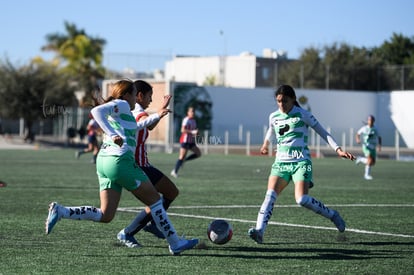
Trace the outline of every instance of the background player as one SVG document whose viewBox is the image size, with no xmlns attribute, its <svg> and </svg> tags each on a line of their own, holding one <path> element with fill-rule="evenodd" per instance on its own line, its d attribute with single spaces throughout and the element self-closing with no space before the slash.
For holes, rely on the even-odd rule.
<svg viewBox="0 0 414 275">
<path fill-rule="evenodd" d="M 93 156 L 91 161 L 92 163 L 96 163 L 96 159 L 99 151 L 98 136 L 98 134 L 100 130 L 100 128 L 98 124 L 92 116 L 93 115 L 90 115 L 90 119 L 88 123 L 86 129 L 87 131 L 87 135 L 88 147 L 82 150 L 77 151 L 76 154 L 76 158 L 78 158 L 83 154 L 93 152 Z"/>
<path fill-rule="evenodd" d="M 367 180 L 372 180 L 373 178 L 371 175 L 371 167 L 375 165 L 377 153 L 376 149 L 378 146 L 378 151 L 381 151 L 382 140 L 377 128 L 374 126 L 375 120 L 374 115 L 369 115 L 367 121 L 367 125 L 365 125 L 358 130 L 355 137 L 358 144 L 362 144 L 362 151 L 365 157 L 357 157 L 356 164 L 360 164 L 361 163 L 365 164 L 365 169 L 364 178 Z"/>
<path fill-rule="evenodd" d="M 196 137 L 198 133 L 197 124 L 194 118 L 194 111 L 195 111 L 193 107 L 189 107 L 187 111 L 187 115 L 182 121 L 181 127 L 180 146 L 179 157 L 176 163 L 175 167 L 171 172 L 171 176 L 178 178 L 178 172 L 181 167 L 185 161 L 193 160 L 201 156 L 201 152 L 196 143 Z M 189 149 L 194 153 L 187 157 L 186 156 Z"/>
</svg>

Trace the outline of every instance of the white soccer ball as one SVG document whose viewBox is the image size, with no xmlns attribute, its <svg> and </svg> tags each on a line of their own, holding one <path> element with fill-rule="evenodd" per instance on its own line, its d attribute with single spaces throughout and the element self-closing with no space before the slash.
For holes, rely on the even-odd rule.
<svg viewBox="0 0 414 275">
<path fill-rule="evenodd" d="M 232 237 L 233 233 L 233 231 L 232 227 L 230 223 L 226 221 L 221 219 L 219 219 L 212 221 L 209 225 L 207 231 L 207 233 L 209 240 L 215 244 L 217 244 L 221 245 L 226 243 L 230 241 Z"/>
</svg>

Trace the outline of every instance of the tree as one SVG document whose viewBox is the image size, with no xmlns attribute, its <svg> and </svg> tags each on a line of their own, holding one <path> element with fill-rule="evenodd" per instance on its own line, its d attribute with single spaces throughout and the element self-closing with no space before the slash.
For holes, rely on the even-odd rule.
<svg viewBox="0 0 414 275">
<path fill-rule="evenodd" d="M 32 63 L 27 66 L 16 68 L 7 60 L 0 64 L 0 116 L 7 118 L 16 119 L 23 118 L 25 122 L 25 131 L 26 133 L 25 140 L 34 141 L 34 134 L 32 130 L 33 123 L 40 119 L 44 119 L 58 115 L 65 111 L 65 107 L 77 105 L 77 101 L 74 95 L 74 88 L 69 86 L 69 82 L 67 76 L 59 71 L 56 67 L 48 63 Z"/>
<path fill-rule="evenodd" d="M 84 99 L 84 104 L 90 104 L 92 93 L 96 86 L 97 80 L 103 78 L 105 74 L 105 70 L 102 65 L 103 55 L 103 48 L 106 43 L 104 39 L 87 35 L 83 29 L 78 29 L 75 24 L 64 22 L 66 34 L 57 33 L 53 33 L 46 36 L 47 44 L 41 48 L 44 51 L 52 51 L 56 53 L 56 58 L 61 61 L 64 71 L 70 74 L 75 82 L 78 83 L 78 89 L 86 92 L 86 95 Z"/>
<path fill-rule="evenodd" d="M 385 66 L 383 72 L 387 79 L 386 79 L 388 86 L 386 87 L 405 89 L 414 89 L 414 37 L 410 38 L 406 37 L 401 34 L 393 33 L 393 35 L 389 41 L 385 41 L 380 47 L 374 49 L 374 54 L 384 61 Z"/>
<path fill-rule="evenodd" d="M 321 57 L 321 51 L 315 48 L 311 48 L 305 49 L 301 55 L 300 59 L 302 68 L 301 69 L 302 74 L 301 78 L 302 80 L 303 86 L 310 88 L 324 87 L 325 81 L 325 66 Z"/>
<path fill-rule="evenodd" d="M 375 49 L 375 53 L 388 65 L 398 65 L 407 64 L 414 65 L 414 38 L 405 37 L 401 34 L 393 33 L 392 37 L 391 37 L 390 41 L 385 41 L 379 48 Z"/>
</svg>

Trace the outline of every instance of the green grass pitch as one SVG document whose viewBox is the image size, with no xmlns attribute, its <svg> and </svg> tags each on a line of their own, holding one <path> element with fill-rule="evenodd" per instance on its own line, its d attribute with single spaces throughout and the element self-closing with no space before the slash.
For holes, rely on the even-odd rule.
<svg viewBox="0 0 414 275">
<path fill-rule="evenodd" d="M 186 163 L 180 172 L 180 177 L 174 181 L 180 190 L 180 195 L 168 211 L 171 219 L 178 232 L 187 236 L 200 238 L 206 247 L 183 252 L 181 256 L 174 257 L 169 254 L 166 241 L 158 239 L 143 231 L 135 236 L 144 247 L 139 249 L 126 248 L 118 244 L 116 237 L 117 232 L 128 224 L 143 205 L 124 190 L 117 215 L 111 223 L 103 224 L 86 221 L 60 220 L 50 235 L 45 236 L 44 228 L 48 205 L 52 200 L 69 206 L 86 205 L 99 206 L 98 184 L 94 165 L 90 163 L 90 155 L 85 155 L 77 161 L 74 156 L 74 150 L 68 149 L 36 150 L 0 150 L 0 181 L 6 182 L 8 186 L 0 188 L 0 274 L 281 274 L 414 274 L 414 163 L 380 159 L 372 170 L 374 181 L 363 180 L 363 167 L 339 158 L 313 159 L 315 185 L 310 194 L 341 213 L 347 224 L 347 232 L 338 233 L 330 221 L 308 210 L 295 205 L 293 185 L 289 185 L 278 199 L 262 245 L 258 245 L 248 238 L 246 230 L 255 223 L 258 210 L 266 190 L 267 178 L 273 158 L 261 156 L 222 155 L 214 154 L 204 155 L 199 159 Z M 208 224 L 215 218 L 226 218 L 233 226 L 233 239 L 225 245 L 215 245 L 208 241 L 206 234 Z M 151 162 L 168 175 L 175 163 L 177 154 L 150 153 Z"/>
</svg>

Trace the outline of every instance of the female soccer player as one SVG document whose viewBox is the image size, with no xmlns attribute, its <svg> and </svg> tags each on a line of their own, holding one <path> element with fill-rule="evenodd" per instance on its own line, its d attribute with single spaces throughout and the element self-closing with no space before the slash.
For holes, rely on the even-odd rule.
<svg viewBox="0 0 414 275">
<path fill-rule="evenodd" d="M 179 157 L 176 163 L 175 167 L 171 172 L 171 176 L 177 178 L 179 169 L 180 169 L 184 162 L 198 158 L 201 156 L 201 152 L 196 143 L 196 136 L 198 132 L 197 126 L 196 122 L 194 118 L 194 107 L 189 107 L 187 111 L 187 116 L 183 120 L 181 126 L 180 146 Z M 194 153 L 187 157 L 186 156 L 189 149 Z"/>
<path fill-rule="evenodd" d="M 260 151 L 263 154 L 268 154 L 268 148 L 271 141 L 276 137 L 277 145 L 277 151 L 275 160 L 269 177 L 266 195 L 258 214 L 256 227 L 249 229 L 248 234 L 254 241 L 260 244 L 263 242 L 263 237 L 267 225 L 273 213 L 273 207 L 277 198 L 288 184 L 292 180 L 295 185 L 294 191 L 297 204 L 306 208 L 331 220 L 340 232 L 345 231 L 345 223 L 337 211 L 328 208 L 323 203 L 308 195 L 309 188 L 309 184 L 312 180 L 312 167 L 311 156 L 307 145 L 308 139 L 308 126 L 312 127 L 336 152 L 339 156 L 347 159 L 354 160 L 355 158 L 351 153 L 345 152 L 339 147 L 334 139 L 322 126 L 311 113 L 301 108 L 296 100 L 296 95 L 294 89 L 288 85 L 282 85 L 275 92 L 275 98 L 279 109 L 269 115 L 269 128 Z"/>
<path fill-rule="evenodd" d="M 65 207 L 53 201 L 49 207 L 49 212 L 46 222 L 46 234 L 49 234 L 60 219 L 90 220 L 98 222 L 108 223 L 114 218 L 121 196 L 122 188 L 126 189 L 144 204 L 150 206 L 152 217 L 168 241 L 170 253 L 176 255 L 187 249 L 191 249 L 198 243 L 198 239 L 187 240 L 178 237 L 174 227 L 170 221 L 164 208 L 159 194 L 143 171 L 136 165 L 134 156 L 136 145 L 136 135 L 137 125 L 131 111 L 135 106 L 137 92 L 134 83 L 128 80 L 120 80 L 113 85 L 111 95 L 104 104 L 94 107 L 91 112 L 94 118 L 104 132 L 103 144 L 97 158 L 97 171 L 100 187 L 100 195 L 101 207 L 97 208 L 91 206 Z"/>
<path fill-rule="evenodd" d="M 377 128 L 374 126 L 375 120 L 373 114 L 368 116 L 367 124 L 359 129 L 355 137 L 358 144 L 362 143 L 362 150 L 365 156 L 366 157 L 357 157 L 356 164 L 362 163 L 365 164 L 365 171 L 364 178 L 367 180 L 372 180 L 373 178 L 371 175 L 371 167 L 375 165 L 377 152 L 376 149 L 378 144 L 378 151 L 381 151 L 381 146 L 382 140 Z"/>
<path fill-rule="evenodd" d="M 153 87 L 148 83 L 141 80 L 134 81 L 137 93 L 135 108 L 132 112 L 137 122 L 138 131 L 137 140 L 137 145 L 135 153 L 135 160 L 138 166 L 143 170 L 155 187 L 163 196 L 163 205 L 166 210 L 178 195 L 179 191 L 174 183 L 158 169 L 150 164 L 147 154 L 145 143 L 151 130 L 157 125 L 161 118 L 171 111 L 167 108 L 170 102 L 171 96 L 165 96 L 162 106 L 158 112 L 150 115 L 144 111 L 152 101 Z M 157 228 L 152 218 L 149 207 L 146 207 L 146 209 L 140 212 L 130 224 L 118 233 L 117 237 L 119 241 L 129 247 L 140 247 L 140 245 L 133 236 L 142 229 L 151 233 L 160 238 L 164 238 L 163 234 Z"/>
</svg>

